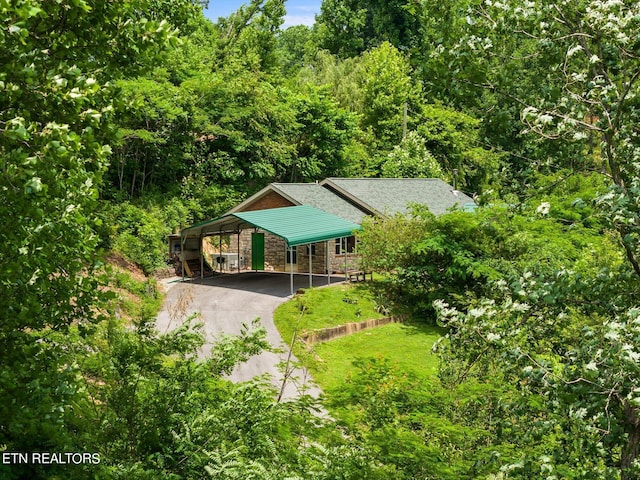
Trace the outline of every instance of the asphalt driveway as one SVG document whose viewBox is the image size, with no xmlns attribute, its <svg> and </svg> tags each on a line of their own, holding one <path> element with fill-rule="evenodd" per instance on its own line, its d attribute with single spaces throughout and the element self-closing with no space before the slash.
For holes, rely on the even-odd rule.
<svg viewBox="0 0 640 480">
<path fill-rule="evenodd" d="M 216 337 L 222 334 L 239 334 L 243 323 L 249 325 L 254 319 L 259 318 L 267 333 L 267 340 L 274 346 L 282 349 L 284 353 L 264 352 L 251 358 L 246 362 L 237 366 L 231 374 L 231 380 L 238 382 L 249 380 L 255 376 L 267 374 L 271 376 L 273 383 L 280 389 L 283 375 L 277 365 L 287 360 L 288 348 L 283 342 L 273 322 L 273 312 L 277 306 L 290 298 L 290 278 L 288 274 L 247 272 L 247 273 L 225 275 L 191 281 L 170 283 L 164 306 L 157 319 L 156 324 L 159 331 L 163 332 L 176 327 L 178 322 L 172 319 L 172 311 L 180 302 L 187 303 L 186 314 L 198 312 L 204 325 L 207 342 L 201 353 L 202 357 L 207 356 Z M 287 383 L 283 398 L 295 398 L 304 389 L 306 393 L 316 397 L 321 393 L 313 383 L 306 369 L 295 369 L 293 376 L 294 380 Z M 294 275 L 294 289 L 309 287 L 309 275 Z M 322 286 L 327 284 L 327 276 L 313 276 L 313 286 Z M 332 284 L 344 280 L 340 277 L 332 277 Z"/>
</svg>

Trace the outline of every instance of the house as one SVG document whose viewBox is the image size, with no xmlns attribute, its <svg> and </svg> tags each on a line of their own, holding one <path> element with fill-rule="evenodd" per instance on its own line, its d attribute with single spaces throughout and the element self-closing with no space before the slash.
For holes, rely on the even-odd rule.
<svg viewBox="0 0 640 480">
<path fill-rule="evenodd" d="M 439 215 L 453 208 L 467 209 L 475 207 L 474 199 L 438 179 L 356 178 L 327 178 L 321 182 L 300 184 L 272 183 L 227 212 L 221 217 L 185 228 L 180 234 L 177 246 L 175 236 L 170 251 L 183 250 L 183 260 L 201 258 L 200 275 L 205 271 L 200 240 L 206 236 L 218 235 L 221 254 L 217 255 L 213 264 L 219 270 L 259 270 L 321 274 L 344 272 L 355 268 L 357 247 L 353 232 L 358 229 L 365 216 L 389 216 L 399 213 L 409 213 L 412 204 L 423 204 L 434 214 Z"/>
</svg>

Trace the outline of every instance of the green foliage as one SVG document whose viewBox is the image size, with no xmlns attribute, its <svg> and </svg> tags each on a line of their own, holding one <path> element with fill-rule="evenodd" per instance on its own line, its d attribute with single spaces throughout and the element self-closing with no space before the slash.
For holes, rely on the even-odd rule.
<svg viewBox="0 0 640 480">
<path fill-rule="evenodd" d="M 464 315 L 439 303 L 440 319 L 451 329 L 444 347 L 444 378 L 457 384 L 469 377 L 487 379 L 487 373 L 504 375 L 504 381 L 519 387 L 509 407 L 520 416 L 520 425 L 528 425 L 526 429 L 509 432 L 522 448 L 522 461 L 515 461 L 508 467 L 513 478 L 528 478 L 529 473 L 550 468 L 570 478 L 635 478 L 632 463 L 636 427 L 633 418 L 633 392 L 635 387 L 635 367 L 628 363 L 635 354 L 635 329 L 628 323 L 635 316 L 634 309 L 625 312 L 625 303 L 634 304 L 638 299 L 618 298 L 603 302 L 594 299 L 602 296 L 602 283 L 616 276 L 611 269 L 604 277 L 582 277 L 579 272 L 560 271 L 544 278 L 527 271 L 522 277 L 491 284 L 496 291 L 497 301 L 480 300 Z M 615 320 L 605 321 L 606 315 L 615 315 Z"/>
<path fill-rule="evenodd" d="M 118 120 L 121 143 L 116 150 L 111 166 L 109 178 L 118 193 L 128 193 L 130 197 L 138 197 L 150 189 L 165 191 L 173 185 L 176 178 L 184 177 L 186 164 L 185 158 L 191 150 L 193 128 L 191 124 L 192 110 L 194 102 L 185 91 L 166 82 L 143 79 L 120 81 L 118 85 L 122 92 L 126 107 L 122 111 Z"/>
<path fill-rule="evenodd" d="M 315 27 L 320 47 L 342 58 L 353 57 L 364 51 L 366 47 L 362 34 L 366 21 L 366 10 L 358 7 L 358 1 L 330 0 L 324 0 L 321 5 L 321 11 L 318 22 Z"/>
<path fill-rule="evenodd" d="M 267 72 L 277 69 L 278 65 L 277 44 L 276 33 L 282 24 L 285 13 L 284 0 L 252 0 L 247 4 L 243 5 L 235 12 L 227 18 L 220 19 L 217 26 L 222 34 L 218 47 L 218 56 L 220 60 L 226 60 L 231 56 L 251 66 L 256 70 Z"/>
<path fill-rule="evenodd" d="M 89 378 L 87 403 L 77 405 L 78 414 L 74 418 L 76 428 L 86 431 L 95 449 L 100 452 L 107 470 L 113 477 L 146 478 L 150 476 L 199 476 L 219 458 L 232 453 L 240 457 L 246 471 L 252 463 L 265 464 L 269 468 L 290 451 L 283 442 L 289 438 L 285 418 L 290 411 L 274 403 L 272 391 L 259 383 L 235 386 L 222 378 L 233 366 L 266 346 L 263 330 L 244 331 L 240 337 L 223 339 L 213 348 L 211 358 L 198 363 L 192 356 L 204 342 L 203 334 L 187 320 L 182 326 L 163 335 L 158 335 L 150 321 L 141 319 L 132 330 L 113 323 L 106 324 L 92 342 L 101 349 L 82 361 L 83 374 Z M 233 469 L 225 463 L 224 471 L 228 476 Z"/>
<path fill-rule="evenodd" d="M 343 60 L 322 50 L 317 52 L 310 64 L 299 71 L 296 77 L 296 81 L 299 86 L 309 84 L 320 86 L 330 86 L 333 97 L 339 105 L 348 110 L 357 113 L 361 113 L 363 108 L 363 93 L 361 88 L 362 64 L 361 57 Z"/>
<path fill-rule="evenodd" d="M 293 182 L 301 180 L 308 181 L 319 180 L 331 176 L 338 176 L 344 171 L 349 160 L 347 156 L 347 148 L 353 143 L 352 139 L 357 130 L 356 116 L 338 107 L 328 94 L 326 89 L 319 89 L 307 87 L 306 91 L 295 99 L 294 108 L 297 113 L 296 118 L 297 126 L 295 132 L 295 139 L 296 157 L 289 168 L 290 172 L 289 181 Z"/>
<path fill-rule="evenodd" d="M 480 121 L 466 114 L 436 105 L 423 105 L 417 131 L 424 139 L 427 150 L 433 154 L 449 178 L 455 177 L 458 188 L 475 193 L 480 192 L 495 183 L 494 179 L 501 165 L 501 155 L 485 147 L 480 131 Z M 454 168 L 458 174 L 453 174 Z"/>
<path fill-rule="evenodd" d="M 0 444 L 11 451 L 60 451 L 73 442 L 64 426 L 69 405 L 81 388 L 73 359 L 65 345 L 53 339 L 58 332 L 66 332 L 73 323 L 83 335 L 98 316 L 99 292 L 94 272 L 97 265 L 96 200 L 113 138 L 112 113 L 118 97 L 111 81 L 146 67 L 176 37 L 166 23 L 146 20 L 150 5 L 144 1 L 120 2 L 79 1 L 68 4 L 27 0 L 1 4 L 0 18 L 4 27 L 0 33 L 0 146 L 0 217 L 5 222 L 0 230 L 2 284 L 0 335 L 0 389 L 3 393 L 0 411 Z"/>
<path fill-rule="evenodd" d="M 221 70 L 213 74 L 192 79 L 182 85 L 198 99 L 198 127 L 202 133 L 194 152 L 194 161 L 201 164 L 201 169 L 207 169 L 209 182 L 240 185 L 257 188 L 286 172 L 296 149 L 289 140 L 295 129 L 295 112 L 292 107 L 290 93 L 265 79 L 261 75 L 246 69 L 238 62 L 230 62 Z"/>
<path fill-rule="evenodd" d="M 382 177 L 395 178 L 443 178 L 443 172 L 440 165 L 433 155 L 429 152 L 425 146 L 425 141 L 420 135 L 415 132 L 409 132 L 407 136 L 389 153 L 386 160 L 382 165 Z"/>
<path fill-rule="evenodd" d="M 406 265 L 410 263 L 412 245 L 420 241 L 426 229 L 427 216 L 413 217 L 397 215 L 392 217 L 380 218 L 371 217 L 363 219 L 362 230 L 358 232 L 358 251 L 361 255 L 361 265 L 364 269 L 386 273 L 393 272 L 399 265 Z"/>
<path fill-rule="evenodd" d="M 145 317 L 152 317 L 160 310 L 164 296 L 160 294 L 158 287 L 154 279 L 147 279 L 143 281 L 136 280 L 125 270 L 121 270 L 120 268 L 107 265 L 109 287 L 116 292 L 111 302 L 114 306 L 110 307 L 120 316 L 127 319 L 131 319 Z"/>
<path fill-rule="evenodd" d="M 424 146 L 436 159 L 449 179 L 453 179 L 453 168 L 458 170 L 457 180 L 460 185 L 473 192 L 479 192 L 496 183 L 494 179 L 501 165 L 501 155 L 487 146 L 482 136 L 481 122 L 471 116 L 443 106 L 426 103 L 421 95 L 421 90 L 413 74 L 406 56 L 387 42 L 364 53 L 359 57 L 343 60 L 322 51 L 318 52 L 310 66 L 302 69 L 297 76 L 298 85 L 312 84 L 329 86 L 333 96 L 341 106 L 359 115 L 360 132 L 354 145 L 360 145 L 370 154 L 368 158 L 361 160 L 353 158 L 347 171 L 356 176 L 372 176 L 387 175 L 382 169 L 387 154 L 400 144 L 403 132 L 405 103 L 407 107 L 406 123 L 409 131 L 415 131 L 424 141 Z M 421 168 L 391 169 L 393 175 L 408 176 L 421 173 Z M 416 163 L 415 156 L 425 155 L 415 150 L 423 148 L 418 146 L 407 151 L 412 157 L 403 163 Z"/>
<path fill-rule="evenodd" d="M 599 197 L 601 193 L 607 190 L 608 186 L 605 177 L 600 173 L 582 174 L 576 174 L 570 171 L 562 171 L 552 175 L 540 175 L 533 178 L 528 198 L 523 201 L 528 209 L 545 210 L 544 202 L 549 205 L 547 215 L 567 225 L 578 223 L 596 229 L 604 228 L 603 219 L 593 200 Z"/>
<path fill-rule="evenodd" d="M 314 49 L 312 38 L 312 29 L 304 25 L 297 25 L 286 28 L 277 35 L 278 49 L 278 55 L 282 70 L 284 75 L 288 77 L 296 74 L 298 70 L 304 66 Z"/>
<path fill-rule="evenodd" d="M 420 7 L 419 2 L 398 0 L 387 1 L 375 0 L 323 0 L 321 7 L 321 11 L 315 27 L 320 47 L 325 49 L 344 58 L 356 56 L 365 50 L 379 45 L 384 42 L 389 42 L 397 48 L 406 50 L 414 46 L 420 33 L 420 27 L 418 18 L 416 14 Z"/>
<path fill-rule="evenodd" d="M 362 57 L 362 74 L 363 108 L 362 129 L 370 128 L 378 141 L 379 148 L 384 151 L 391 150 L 393 146 L 399 143 L 402 137 L 403 113 L 405 104 L 408 104 L 410 109 L 415 110 L 420 93 L 420 88 L 411 77 L 409 64 L 405 56 L 388 42 L 384 42 L 380 46 L 365 53 Z"/>
<path fill-rule="evenodd" d="M 128 202 L 111 206 L 105 215 L 105 221 L 109 222 L 111 226 L 110 236 L 107 240 L 110 247 L 141 267 L 146 273 L 150 273 L 165 265 L 168 255 L 167 236 L 177 231 L 188 222 L 193 221 L 193 214 L 183 202 L 176 198 L 165 201 L 161 200 L 149 201 L 145 204 L 135 204 Z"/>
<path fill-rule="evenodd" d="M 445 390 L 433 379 L 417 378 L 413 373 L 382 357 L 364 358 L 354 362 L 355 372 L 329 399 L 330 405 L 335 409 L 347 427 L 360 437 L 373 458 L 381 464 L 390 477 L 402 479 L 425 478 L 449 479 L 460 478 L 480 478 L 481 473 L 486 473 L 486 464 L 491 464 L 491 454 L 483 449 L 492 432 L 491 420 L 482 414 L 478 415 L 482 407 L 493 406 L 492 414 L 508 414 L 500 408 L 498 399 L 507 393 L 491 386 L 478 384 L 466 389 Z"/>
<path fill-rule="evenodd" d="M 380 292 L 399 309 L 407 308 L 418 317 L 432 318 L 432 301 L 445 298 L 462 309 L 474 298 L 493 295 L 489 283 L 527 269 L 537 272 L 563 268 L 569 262 L 584 262 L 596 252 L 603 262 L 612 261 L 614 265 L 620 262 L 614 247 L 596 231 L 586 228 L 581 225 L 546 217 L 537 202 L 528 210 L 518 214 L 503 208 L 484 208 L 472 213 L 455 212 L 437 217 L 420 210 L 415 211 L 412 218 L 399 217 L 366 221 L 360 236 L 359 251 L 363 254 L 363 266 L 379 271 L 390 272 Z M 583 213 L 581 203 L 565 201 L 562 212 L 564 218 L 568 212 L 578 217 Z M 589 274 L 595 274 L 598 270 L 589 268 Z"/>
</svg>

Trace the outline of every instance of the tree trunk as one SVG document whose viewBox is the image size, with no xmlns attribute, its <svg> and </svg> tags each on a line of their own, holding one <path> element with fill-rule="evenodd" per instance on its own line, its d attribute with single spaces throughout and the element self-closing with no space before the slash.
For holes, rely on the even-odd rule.
<svg viewBox="0 0 640 480">
<path fill-rule="evenodd" d="M 640 419 L 638 416 L 638 409 L 630 406 L 626 401 L 623 406 L 625 417 L 625 431 L 627 435 L 627 443 L 623 446 L 620 463 L 621 475 L 621 480 L 638 480 L 640 476 L 631 470 L 635 461 L 638 456 L 640 445 Z"/>
</svg>

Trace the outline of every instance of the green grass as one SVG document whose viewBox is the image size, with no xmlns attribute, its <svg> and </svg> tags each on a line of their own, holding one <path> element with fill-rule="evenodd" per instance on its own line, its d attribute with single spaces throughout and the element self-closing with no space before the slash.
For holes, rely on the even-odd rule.
<svg viewBox="0 0 640 480">
<path fill-rule="evenodd" d="M 444 333 L 440 328 L 426 325 L 394 323 L 370 329 L 313 346 L 313 352 L 301 355 L 301 360 L 309 369 L 315 380 L 325 392 L 330 392 L 344 384 L 355 371 L 352 362 L 360 358 L 383 357 L 398 365 L 401 370 L 415 375 L 418 380 L 433 378 L 438 372 L 438 357 L 431 353 L 432 346 Z"/>
<path fill-rule="evenodd" d="M 299 332 L 324 328 L 372 319 L 382 318 L 384 315 L 376 311 L 376 305 L 367 283 L 339 285 L 331 287 L 309 289 L 299 296 L 279 306 L 274 313 L 274 321 L 285 343 L 290 344 L 293 333 L 297 324 Z"/>
<path fill-rule="evenodd" d="M 321 388 L 328 393 L 341 387 L 355 371 L 353 361 L 361 358 L 382 357 L 398 365 L 401 370 L 411 374 L 420 380 L 425 380 L 435 377 L 438 369 L 438 359 L 431 352 L 432 345 L 445 333 L 440 328 L 417 323 L 395 323 L 373 328 L 312 346 L 310 351 L 297 341 L 293 352 L 309 370 Z M 360 283 L 309 290 L 278 307 L 274 314 L 275 324 L 285 342 L 289 345 L 297 324 L 300 332 L 382 317 L 377 311 L 370 288 L 372 283 Z"/>
</svg>

